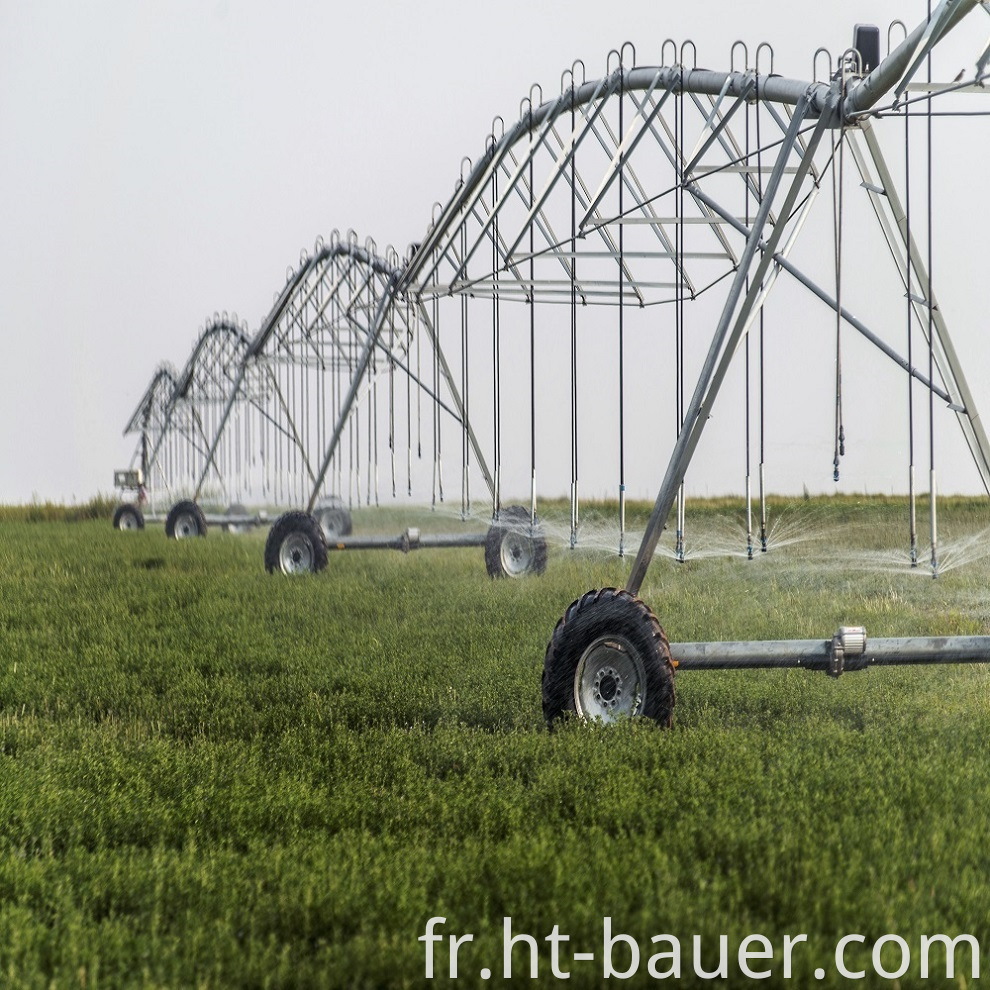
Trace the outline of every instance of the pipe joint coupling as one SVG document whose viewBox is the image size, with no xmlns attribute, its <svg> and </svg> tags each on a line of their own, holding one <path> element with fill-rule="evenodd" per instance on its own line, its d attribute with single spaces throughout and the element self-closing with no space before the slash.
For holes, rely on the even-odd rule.
<svg viewBox="0 0 990 990">
<path fill-rule="evenodd" d="M 866 631 L 864 627 L 844 626 L 839 628 L 832 640 L 829 658 L 828 674 L 833 677 L 838 677 L 845 671 L 860 670 L 866 668 Z"/>
</svg>

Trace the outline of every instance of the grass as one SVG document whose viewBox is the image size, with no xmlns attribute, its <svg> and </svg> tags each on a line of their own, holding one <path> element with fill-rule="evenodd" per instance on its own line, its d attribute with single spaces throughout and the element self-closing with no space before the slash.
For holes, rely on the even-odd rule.
<svg viewBox="0 0 990 990">
<path fill-rule="evenodd" d="M 43 502 L 36 498 L 29 505 L 0 505 L 0 522 L 77 522 L 85 520 L 111 519 L 117 504 L 116 498 L 109 495 L 98 495 L 84 503 L 67 505 L 48 501 Z"/>
<path fill-rule="evenodd" d="M 543 579 L 490 582 L 478 550 L 332 554 L 326 573 L 296 581 L 269 577 L 261 567 L 264 532 L 168 543 L 159 528 L 123 535 L 103 521 L 33 523 L 7 514 L 0 526 L 0 985 L 18 987 L 423 986 L 426 919 L 444 916 L 443 934 L 475 934 L 460 950 L 460 981 L 448 980 L 446 943 L 436 949 L 437 985 L 477 985 L 484 965 L 502 982 L 502 919 L 541 940 L 540 985 L 551 983 L 548 935 L 559 924 L 573 987 L 601 985 L 602 917 L 637 939 L 644 955 L 633 986 L 647 985 L 651 935 L 676 934 L 685 950 L 681 986 L 745 985 L 734 960 L 743 937 L 761 932 L 778 948 L 766 986 L 845 986 L 831 959 L 838 937 L 862 932 L 868 943 L 845 954 L 851 969 L 869 968 L 872 942 L 898 932 L 912 946 L 912 964 L 899 986 L 943 985 L 920 977 L 917 949 L 921 935 L 970 933 L 990 947 L 990 861 L 984 830 L 990 811 L 990 695 L 985 667 L 877 669 L 833 680 L 802 672 L 682 673 L 672 731 L 634 722 L 606 728 L 571 724 L 550 735 L 542 724 L 539 684 L 545 643 L 566 606 L 588 588 L 623 584 L 628 563 L 605 551 L 553 551 Z M 793 540 L 750 562 L 738 555 L 739 503 L 697 504 L 688 514 L 688 546 L 702 548 L 685 565 L 657 559 L 642 591 L 673 640 L 828 637 L 842 623 L 862 623 L 872 636 L 990 632 L 985 545 L 986 502 L 940 502 L 943 554 L 958 559 L 934 581 L 904 564 L 904 506 L 896 500 L 845 499 L 774 505 Z M 729 936 L 729 981 L 705 981 L 692 974 L 690 944 L 701 935 L 705 964 L 715 969 L 719 935 Z M 782 977 L 783 936 L 801 934 L 791 981 Z M 512 983 L 529 985 L 524 947 L 516 948 Z M 590 506 L 585 531 L 596 534 L 610 508 Z M 955 985 L 970 985 L 969 962 L 958 955 Z M 595 963 L 569 962 L 574 951 L 595 951 Z M 412 515 L 393 512 L 380 526 L 404 525 Z M 545 509 L 553 533 L 567 508 Z M 636 506 L 629 527 L 642 526 L 649 507 Z"/>
</svg>

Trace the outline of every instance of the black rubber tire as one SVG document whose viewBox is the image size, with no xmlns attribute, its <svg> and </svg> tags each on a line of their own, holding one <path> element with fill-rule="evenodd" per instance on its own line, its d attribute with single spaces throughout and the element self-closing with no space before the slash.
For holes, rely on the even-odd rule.
<svg viewBox="0 0 990 990">
<path fill-rule="evenodd" d="M 322 529 L 314 517 L 305 512 L 291 511 L 280 516 L 273 524 L 267 538 L 264 557 L 266 572 L 292 574 L 323 571 L 327 564 L 327 548 Z M 292 567 L 289 562 L 294 559 L 298 566 Z M 283 544 L 290 541 L 283 552 Z"/>
<path fill-rule="evenodd" d="M 631 714 L 653 720 L 665 727 L 671 726 L 675 702 L 674 669 L 666 635 L 650 608 L 638 598 L 623 590 L 609 588 L 589 592 L 571 604 L 557 625 L 546 650 L 542 680 L 543 715 L 549 727 L 568 713 L 582 716 L 576 701 L 576 684 L 582 659 L 595 646 L 600 649 L 615 649 L 615 640 L 622 640 L 622 655 L 634 650 L 642 670 L 643 682 L 633 685 L 638 691 L 639 704 Z"/>
<path fill-rule="evenodd" d="M 140 507 L 132 503 L 123 503 L 116 508 L 113 518 L 113 527 L 118 530 L 140 530 L 145 528 L 145 520 Z"/>
<path fill-rule="evenodd" d="M 485 550 L 485 564 L 488 575 L 493 578 L 515 578 L 530 574 L 542 574 L 546 568 L 547 558 L 547 543 L 539 520 L 531 533 L 531 518 L 529 510 L 521 506 L 509 506 L 500 510 L 498 521 L 493 522 L 486 535 Z"/>
<path fill-rule="evenodd" d="M 323 530 L 324 536 L 327 541 L 331 541 L 336 538 L 350 535 L 353 530 L 353 525 L 351 513 L 340 499 L 334 496 L 317 504 L 313 514 Z"/>
<path fill-rule="evenodd" d="M 205 537 L 207 533 L 207 523 L 202 510 L 193 500 L 180 500 L 171 509 L 166 519 L 165 526 L 166 536 L 171 539 L 178 539 L 195 536 Z M 185 530 L 185 522 L 180 523 L 183 517 L 191 517 L 191 521 L 195 524 L 193 528 Z"/>
</svg>

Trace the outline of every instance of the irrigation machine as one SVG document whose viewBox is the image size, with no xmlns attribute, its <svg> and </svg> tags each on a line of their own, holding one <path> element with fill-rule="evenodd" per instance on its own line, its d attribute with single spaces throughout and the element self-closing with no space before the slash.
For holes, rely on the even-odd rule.
<svg viewBox="0 0 990 990">
<path fill-rule="evenodd" d="M 570 437 L 570 548 L 581 541 L 579 467 L 587 463 L 588 435 L 617 467 L 617 551 L 626 555 L 627 451 L 657 448 L 660 402 L 672 408 L 671 454 L 625 588 L 588 591 L 568 608 L 549 640 L 543 672 L 543 712 L 549 724 L 568 712 L 605 721 L 639 714 L 669 725 L 674 705 L 674 670 L 801 667 L 837 675 L 872 665 L 990 662 L 990 637 L 875 639 L 851 625 L 822 640 L 669 644 L 658 619 L 638 596 L 665 527 L 672 526 L 675 559 L 685 559 L 685 475 L 732 366 L 745 362 L 746 556 L 768 550 L 764 398 L 767 301 L 778 282 L 788 282 L 829 313 L 835 341 L 834 479 L 846 454 L 842 401 L 842 339 L 853 332 L 901 370 L 909 405 L 910 563 L 938 574 L 935 458 L 928 465 L 930 552 L 920 560 L 916 505 L 914 422 L 943 404 L 957 420 L 983 486 L 990 493 L 990 446 L 933 287 L 932 125 L 935 117 L 988 116 L 954 99 L 987 93 L 990 42 L 973 42 L 970 65 L 952 82 L 933 82 L 932 52 L 968 17 L 963 43 L 988 0 L 942 0 L 913 31 L 896 21 L 884 41 L 877 27 L 856 25 L 853 45 L 835 60 L 824 48 L 814 54 L 810 81 L 775 74 L 771 46 L 733 45 L 728 71 L 698 68 L 694 43 L 663 42 L 659 65 L 639 65 L 631 43 L 609 54 L 606 75 L 590 80 L 580 61 L 562 75 L 559 93 L 548 99 L 534 86 L 511 127 L 497 118 L 479 158 L 465 161 L 451 197 L 436 205 L 426 235 L 403 256 L 336 233 L 293 267 L 257 333 L 224 313 L 207 324 L 182 372 L 160 366 L 125 431 L 140 436 L 133 463 L 116 481 L 139 496 L 119 507 L 114 524 L 124 530 L 163 520 L 169 537 L 204 536 L 210 524 L 234 529 L 270 523 L 265 568 L 289 574 L 322 570 L 332 550 L 483 546 L 489 574 L 515 577 L 544 570 L 548 542 L 537 512 L 537 453 L 543 431 Z M 444 501 L 444 456 L 458 472 L 461 521 L 472 519 L 472 483 L 484 485 L 492 519 L 486 531 L 445 534 L 409 529 L 397 536 L 353 536 L 350 508 L 429 486 L 434 510 Z M 846 216 L 856 208 L 872 219 L 892 294 L 881 315 L 856 313 L 842 265 Z M 801 232 L 831 206 L 830 243 L 801 257 Z M 509 476 L 529 484 L 529 505 L 503 506 L 501 488 Z M 660 375 L 641 366 L 655 357 L 658 337 L 674 342 Z M 877 134 L 887 128 L 903 147 L 902 158 L 890 158 Z M 565 369 L 551 390 L 538 383 L 537 366 Z M 295 508 L 273 518 L 244 504 Z M 829 279 L 811 276 L 824 253 Z"/>
</svg>

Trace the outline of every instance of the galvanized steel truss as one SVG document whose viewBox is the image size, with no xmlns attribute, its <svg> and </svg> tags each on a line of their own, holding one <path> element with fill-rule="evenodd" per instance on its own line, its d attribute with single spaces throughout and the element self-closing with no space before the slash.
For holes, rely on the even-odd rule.
<svg viewBox="0 0 990 990">
<path fill-rule="evenodd" d="M 228 495 L 258 494 L 278 503 L 313 505 L 332 490 L 377 501 L 378 386 L 398 371 L 462 432 L 462 507 L 469 508 L 469 461 L 479 465 L 497 515 L 500 503 L 499 327 L 513 300 L 526 304 L 532 339 L 538 303 L 577 310 L 597 306 L 618 309 L 621 368 L 623 314 L 666 307 L 677 334 L 683 334 L 684 304 L 707 295 L 719 298 L 722 311 L 691 395 L 678 368 L 677 437 L 652 518 L 633 567 L 629 590 L 638 590 L 727 371 L 782 272 L 796 279 L 880 350 L 950 405 L 958 418 L 985 487 L 990 491 L 990 447 L 917 248 L 904 224 L 903 207 L 868 116 L 886 93 L 905 91 L 921 58 L 977 5 L 976 0 L 943 0 L 929 21 L 922 23 L 874 70 L 864 76 L 850 52 L 827 81 L 790 80 L 753 66 L 721 73 L 686 64 L 694 49 L 663 45 L 664 67 L 637 66 L 631 45 L 611 55 L 608 75 L 588 82 L 579 63 L 562 77 L 559 96 L 539 102 L 531 92 L 512 128 L 495 128 L 480 159 L 464 168 L 457 186 L 407 260 L 335 235 L 295 268 L 260 329 L 244 350 L 235 375 L 227 364 L 208 400 L 224 406 L 207 431 L 190 411 L 181 430 L 201 443 L 194 493 L 199 498 L 216 485 Z M 844 143 L 848 146 L 905 287 L 930 328 L 937 379 L 932 380 L 844 307 L 840 298 L 795 265 L 790 255 Z M 480 332 L 469 322 L 468 300 L 490 299 L 494 341 L 489 383 L 494 443 L 487 460 L 470 417 L 468 342 Z M 459 330 L 460 383 L 440 341 L 440 322 Z M 427 345 L 433 381 L 410 359 L 417 339 Z M 577 529 L 577 439 L 573 439 L 572 541 Z M 225 446 L 242 436 L 243 456 L 233 471 Z M 395 428 L 390 423 L 388 445 L 395 479 Z M 355 454 L 368 444 L 364 482 Z M 536 512 L 536 472 L 534 439 L 531 499 Z"/>
</svg>

